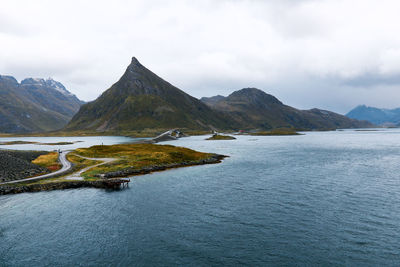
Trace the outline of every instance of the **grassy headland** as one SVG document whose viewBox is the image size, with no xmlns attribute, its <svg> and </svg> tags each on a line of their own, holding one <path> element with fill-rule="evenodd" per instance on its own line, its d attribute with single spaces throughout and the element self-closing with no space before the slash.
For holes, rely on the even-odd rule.
<svg viewBox="0 0 400 267">
<path fill-rule="evenodd" d="M 202 161 L 212 158 L 214 154 L 199 152 L 186 148 L 167 145 L 143 144 L 124 144 L 120 145 L 100 146 L 93 146 L 89 148 L 82 148 L 75 150 L 76 154 L 84 157 L 93 158 L 117 158 L 114 162 L 108 163 L 91 169 L 82 174 L 86 178 L 94 178 L 101 174 L 111 173 L 115 173 L 116 176 L 118 172 L 122 173 L 136 170 L 137 171 L 162 166 L 178 167 L 178 165 L 195 165 Z"/>
<path fill-rule="evenodd" d="M 81 148 L 74 151 L 67 155 L 67 159 L 74 164 L 73 170 L 69 174 L 64 176 L 36 181 L 30 181 L 0 186 L 0 194 L 9 194 L 73 188 L 87 187 L 102 188 L 108 188 L 110 179 L 102 179 L 105 178 L 113 178 L 144 174 L 157 171 L 180 167 L 218 163 L 226 156 L 216 154 L 199 152 L 186 148 L 167 145 L 145 144 L 119 144 L 121 145 L 99 146 L 93 146 L 89 148 Z M 76 180 L 66 179 L 71 173 L 90 166 L 94 166 L 83 173 L 84 180 Z M 41 164 L 44 166 L 50 166 L 54 161 L 54 154 L 41 156 L 36 160 L 37 164 Z M 116 160 L 100 165 L 96 165 L 102 162 L 101 158 L 112 158 Z M 93 160 L 90 158 L 97 158 L 100 160 Z"/>
</svg>

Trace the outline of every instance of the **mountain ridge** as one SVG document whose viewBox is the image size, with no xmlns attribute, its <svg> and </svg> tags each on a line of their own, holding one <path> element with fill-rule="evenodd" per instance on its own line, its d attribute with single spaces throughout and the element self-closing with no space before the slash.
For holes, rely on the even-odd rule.
<svg viewBox="0 0 400 267">
<path fill-rule="evenodd" d="M 275 97 L 255 88 L 245 88 L 234 92 L 227 97 L 217 96 L 200 100 L 191 96 L 163 79 L 142 65 L 134 56 L 121 78 L 95 100 L 82 106 L 79 111 L 65 128 L 64 131 L 94 131 L 98 132 L 117 131 L 140 131 L 146 129 L 162 129 L 183 128 L 197 130 L 208 130 L 212 129 L 227 130 L 252 129 L 292 128 L 312 130 L 317 129 L 328 129 L 362 127 L 371 127 L 370 123 L 350 119 L 344 116 L 333 112 L 316 109 L 302 111 L 286 105 Z"/>
<path fill-rule="evenodd" d="M 0 132 L 5 133 L 27 133 L 51 131 L 62 129 L 77 111 L 82 103 L 76 96 L 72 94 L 60 83 L 51 79 L 26 78 L 19 83 L 13 76 L 5 75 L 0 75 Z"/>
<path fill-rule="evenodd" d="M 346 116 L 350 118 L 357 119 L 361 119 L 366 120 L 378 125 L 392 125 L 392 126 L 400 124 L 400 108 L 390 109 L 372 107 L 364 105 L 359 105 L 347 113 Z"/>
<path fill-rule="evenodd" d="M 226 97 L 218 97 L 217 101 L 215 97 L 207 98 L 202 98 L 204 102 L 214 109 L 229 115 L 239 124 L 246 129 L 251 129 L 258 128 L 262 129 L 285 128 L 308 129 L 306 130 L 326 129 L 372 127 L 370 123 L 350 119 L 342 115 L 333 112 L 315 108 L 308 110 L 300 110 L 284 104 L 275 97 L 257 88 L 244 88 L 230 94 Z"/>
</svg>

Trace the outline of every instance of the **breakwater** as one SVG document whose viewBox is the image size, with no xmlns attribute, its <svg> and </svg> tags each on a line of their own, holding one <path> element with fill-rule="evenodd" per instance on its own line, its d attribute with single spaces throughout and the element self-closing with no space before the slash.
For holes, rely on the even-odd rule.
<svg viewBox="0 0 400 267">
<path fill-rule="evenodd" d="M 90 188 L 115 189 L 119 189 L 122 185 L 126 185 L 130 181 L 125 179 L 101 179 L 103 180 L 89 181 L 64 181 L 44 183 L 43 184 L 37 183 L 25 185 L 20 185 L 16 184 L 0 186 L 0 195 L 13 194 L 23 193 L 28 192 L 33 192 L 46 191 L 66 189 L 83 188 L 83 187 Z"/>
</svg>

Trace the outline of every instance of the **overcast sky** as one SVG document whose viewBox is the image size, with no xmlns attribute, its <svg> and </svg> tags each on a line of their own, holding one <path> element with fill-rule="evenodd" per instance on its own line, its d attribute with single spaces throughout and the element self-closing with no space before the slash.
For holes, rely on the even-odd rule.
<svg viewBox="0 0 400 267">
<path fill-rule="evenodd" d="M 288 105 L 303 109 L 317 107 L 345 113 L 358 104 L 391 108 L 400 106 L 400 1 L 396 0 L 258 0 L 223 0 L 159 1 L 147 0 L 129 1 L 117 0 L 109 1 L 1 0 L 0 17 L 0 74 L 13 76 L 20 80 L 26 77 L 51 77 L 59 81 L 80 98 L 87 101 L 93 100 L 120 78 L 134 55 L 141 63 L 166 80 L 195 97 L 210 96 L 218 94 L 225 95 L 244 87 L 257 87 L 275 96 Z"/>
</svg>

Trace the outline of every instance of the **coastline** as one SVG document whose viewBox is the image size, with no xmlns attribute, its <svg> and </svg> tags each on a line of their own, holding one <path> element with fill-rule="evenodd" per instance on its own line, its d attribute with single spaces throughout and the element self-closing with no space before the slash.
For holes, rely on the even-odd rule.
<svg viewBox="0 0 400 267">
<path fill-rule="evenodd" d="M 0 195 L 15 194 L 30 192 L 34 192 L 58 190 L 68 189 L 85 188 L 112 189 L 120 189 L 120 184 L 128 181 L 119 178 L 142 175 L 166 170 L 176 168 L 195 166 L 199 165 L 214 164 L 220 163 L 224 158 L 229 156 L 213 154 L 210 157 L 205 159 L 178 163 L 154 165 L 140 169 L 129 168 L 118 171 L 105 173 L 102 177 L 95 181 L 81 180 L 74 180 L 66 181 L 68 180 L 50 182 L 46 183 L 18 184 L 18 181 L 14 184 L 0 185 Z"/>
</svg>

